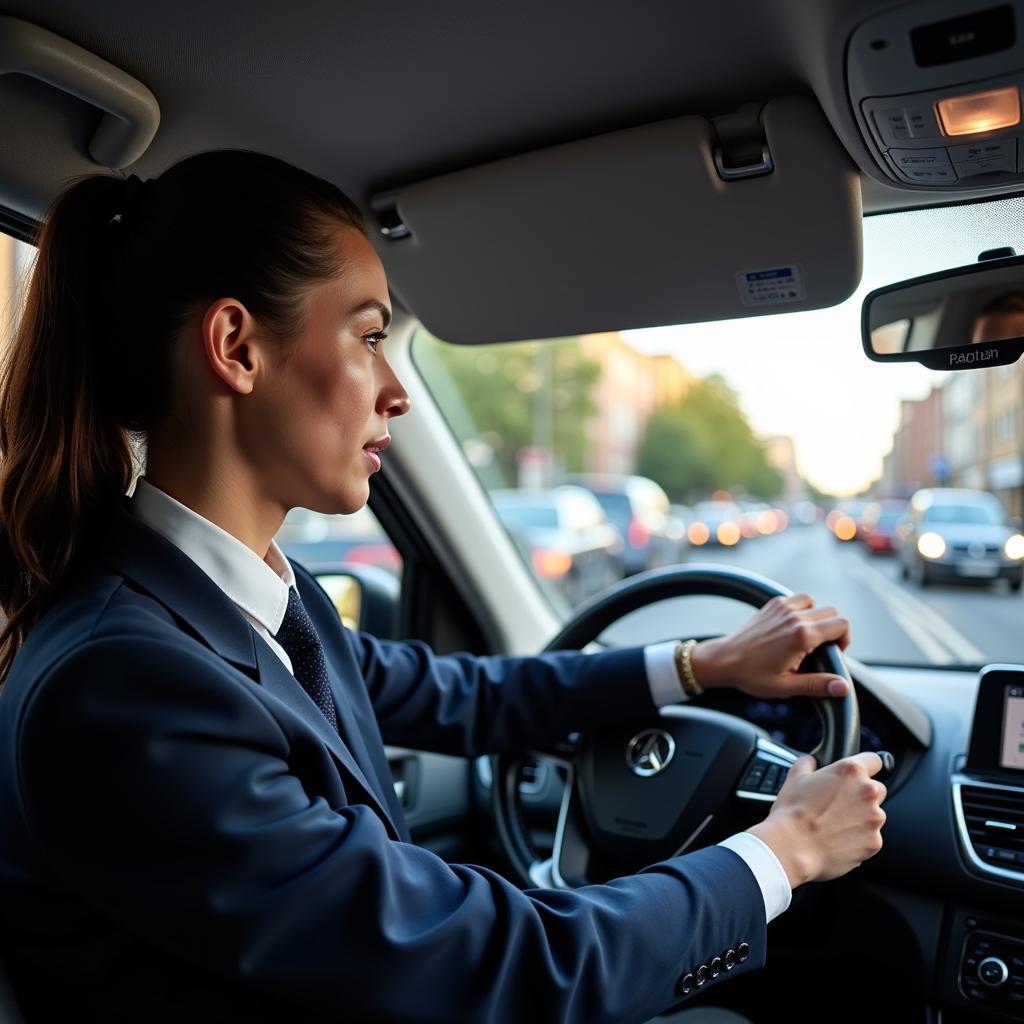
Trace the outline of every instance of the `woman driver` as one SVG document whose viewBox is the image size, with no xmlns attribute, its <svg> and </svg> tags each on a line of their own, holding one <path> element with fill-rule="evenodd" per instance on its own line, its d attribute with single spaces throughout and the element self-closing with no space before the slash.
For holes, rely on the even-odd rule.
<svg viewBox="0 0 1024 1024">
<path fill-rule="evenodd" d="M 879 758 L 865 753 L 814 772 L 810 757 L 798 762 L 767 820 L 723 844 L 654 865 L 632 876 L 574 891 L 521 891 L 484 867 L 449 864 L 410 843 L 382 753 L 385 742 L 467 756 L 527 745 L 684 699 L 673 646 L 527 657 L 435 656 L 423 643 L 388 643 L 345 630 L 310 574 L 285 559 L 272 539 L 291 507 L 350 514 L 364 504 L 393 420 L 409 402 L 387 361 L 388 283 L 354 204 L 331 184 L 268 156 L 217 151 L 185 159 L 151 182 L 97 175 L 78 181 L 61 196 L 44 225 L 25 310 L 9 350 L 0 395 L 0 603 L 8 618 L 0 646 L 0 943 L 28 1019 L 440 1021 L 638 1021 L 680 1001 L 680 979 L 714 956 L 745 943 L 750 953 L 734 974 L 764 963 L 767 921 L 787 907 L 792 886 L 845 873 L 881 848 Z M 772 602 L 734 636 L 686 648 L 682 658 L 704 688 L 729 683 L 758 696 L 843 694 L 846 684 L 828 675 L 796 675 L 801 658 L 824 641 L 848 642 L 846 621 L 799 596 Z M 144 445 L 145 475 L 133 489 L 133 452 Z"/>
</svg>

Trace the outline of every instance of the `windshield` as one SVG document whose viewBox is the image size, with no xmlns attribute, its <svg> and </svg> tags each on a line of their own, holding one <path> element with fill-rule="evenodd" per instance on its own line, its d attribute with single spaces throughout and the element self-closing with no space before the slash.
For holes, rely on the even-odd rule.
<svg viewBox="0 0 1024 1024">
<path fill-rule="evenodd" d="M 485 489 L 548 488 L 570 480 L 594 490 L 619 541 L 595 538 L 592 551 L 565 551 L 557 574 L 539 573 L 526 545 L 517 546 L 561 616 L 623 576 L 665 565 L 708 562 L 745 567 L 836 607 L 852 621 L 852 654 L 871 662 L 946 665 L 1024 660 L 1021 584 L 1024 544 L 1013 531 L 1024 510 L 1024 378 L 1021 365 L 941 374 L 910 363 L 879 365 L 866 360 L 860 342 L 861 301 L 868 290 L 900 280 L 974 262 L 983 250 L 1009 245 L 1024 253 L 1024 199 L 1010 199 L 873 216 L 864 220 L 864 276 L 856 295 L 830 309 L 729 321 L 496 345 L 450 346 L 421 329 L 412 342 L 414 358 Z M 627 643 L 722 632 L 742 623 L 751 610 L 717 598 L 687 598 L 635 613 L 604 634 L 606 643 Z M 984 499 L 930 507 L 926 523 L 1007 524 L 1005 538 L 939 543 L 908 515 L 910 499 L 921 489 L 967 488 Z M 664 517 L 641 516 L 622 481 L 628 476 L 654 482 L 673 506 Z"/>
<path fill-rule="evenodd" d="M 558 527 L 558 518 L 556 510 L 550 506 L 509 504 L 498 502 L 497 508 L 504 523 L 523 528 L 554 529 Z"/>
<path fill-rule="evenodd" d="M 925 521 L 930 524 L 977 524 L 1000 525 L 1003 521 L 1003 516 L 997 508 L 984 505 L 947 505 L 930 507 L 924 514 Z"/>
</svg>

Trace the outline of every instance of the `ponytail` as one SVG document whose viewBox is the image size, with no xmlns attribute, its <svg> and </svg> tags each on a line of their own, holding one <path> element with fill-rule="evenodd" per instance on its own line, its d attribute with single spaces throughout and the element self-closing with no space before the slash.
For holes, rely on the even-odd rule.
<svg viewBox="0 0 1024 1024">
<path fill-rule="evenodd" d="M 341 272 L 334 235 L 339 224 L 364 229 L 358 208 L 333 185 L 274 158 L 238 151 L 205 153 L 183 160 L 152 182 L 96 175 L 72 183 L 52 208 L 38 237 L 38 253 L 23 312 L 0 367 L 0 606 L 7 620 L 0 632 L 0 681 L 4 680 L 29 631 L 90 563 L 113 510 L 130 488 L 134 470 L 133 450 L 163 420 L 172 395 L 174 342 L 184 322 L 202 303 L 230 294 L 283 336 L 296 329 L 304 287 Z M 233 244 L 227 253 L 201 236 L 203 224 L 228 231 Z"/>
<path fill-rule="evenodd" d="M 128 437 L 104 408 L 93 311 L 87 307 L 94 292 L 95 240 L 104 214 L 108 219 L 124 184 L 117 179 L 103 176 L 84 179 L 67 191 L 49 215 L 38 241 L 38 254 L 23 313 L 0 368 L 0 604 L 8 618 L 0 635 L 0 678 L 5 678 L 17 649 L 83 555 L 94 548 L 106 512 L 131 483 L 132 463 Z"/>
</svg>

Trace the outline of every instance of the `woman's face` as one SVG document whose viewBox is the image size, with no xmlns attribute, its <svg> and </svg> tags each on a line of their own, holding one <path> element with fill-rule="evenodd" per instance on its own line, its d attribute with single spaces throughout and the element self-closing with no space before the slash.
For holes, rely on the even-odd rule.
<svg viewBox="0 0 1024 1024">
<path fill-rule="evenodd" d="M 297 335 L 270 349 L 279 355 L 265 363 L 267 380 L 254 389 L 255 403 L 246 402 L 250 459 L 260 467 L 260 477 L 286 510 L 297 505 L 325 513 L 351 513 L 367 503 L 370 478 L 387 454 L 367 451 L 387 443 L 390 419 L 408 411 L 408 397 L 388 363 L 384 335 L 390 319 L 390 303 L 383 266 L 369 242 L 358 229 L 339 228 L 338 241 L 345 263 L 337 278 L 315 285 L 307 295 L 305 320 Z"/>
</svg>

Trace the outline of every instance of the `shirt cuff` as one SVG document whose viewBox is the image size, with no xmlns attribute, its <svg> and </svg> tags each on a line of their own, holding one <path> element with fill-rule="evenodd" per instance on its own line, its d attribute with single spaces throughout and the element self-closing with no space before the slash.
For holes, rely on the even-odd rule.
<svg viewBox="0 0 1024 1024">
<path fill-rule="evenodd" d="M 689 699 L 683 688 L 675 664 L 675 651 L 678 641 L 667 642 L 651 645 L 644 648 L 644 659 L 647 677 L 652 698 L 657 707 L 684 702 Z"/>
<path fill-rule="evenodd" d="M 792 889 L 785 871 L 777 857 L 767 844 L 751 833 L 741 832 L 730 837 L 717 844 L 731 850 L 743 859 L 753 874 L 761 890 L 765 906 L 766 921 L 770 922 L 781 914 L 789 907 L 792 896 Z"/>
</svg>

